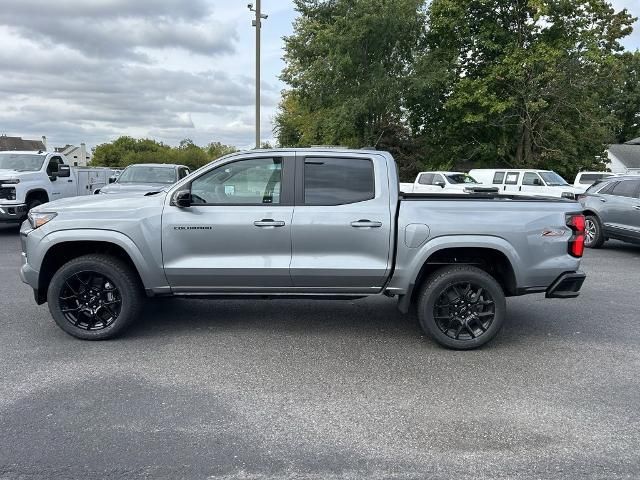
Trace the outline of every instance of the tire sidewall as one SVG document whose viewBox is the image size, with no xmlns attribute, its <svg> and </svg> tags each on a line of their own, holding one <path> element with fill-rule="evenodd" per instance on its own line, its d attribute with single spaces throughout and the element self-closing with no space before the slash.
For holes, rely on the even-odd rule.
<svg viewBox="0 0 640 480">
<path fill-rule="evenodd" d="M 104 340 L 118 335 L 132 322 L 137 314 L 137 301 L 135 289 L 129 288 L 130 280 L 118 269 L 109 264 L 95 260 L 79 258 L 66 264 L 55 273 L 50 283 L 47 293 L 47 300 L 52 317 L 59 327 L 72 336 L 86 340 Z M 59 302 L 59 295 L 67 279 L 74 274 L 90 271 L 107 276 L 119 291 L 122 300 L 121 311 L 117 319 L 106 328 L 94 331 L 89 331 L 76 327 L 67 320 L 61 310 Z"/>
<path fill-rule="evenodd" d="M 440 344 L 448 348 L 459 350 L 468 350 L 478 348 L 493 339 L 502 328 L 506 315 L 506 299 L 502 289 L 495 279 L 485 272 L 472 267 L 464 270 L 447 267 L 437 272 L 428 280 L 418 309 L 420 323 L 424 331 L 432 338 Z M 433 313 L 435 303 L 444 290 L 457 283 L 469 281 L 485 289 L 492 297 L 494 302 L 495 316 L 488 330 L 480 336 L 472 340 L 456 340 L 449 337 L 438 328 Z"/>
</svg>

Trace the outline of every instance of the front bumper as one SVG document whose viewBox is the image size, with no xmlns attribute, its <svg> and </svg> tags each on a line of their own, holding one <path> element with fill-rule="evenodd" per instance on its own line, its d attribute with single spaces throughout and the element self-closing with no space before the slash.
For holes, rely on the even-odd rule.
<svg viewBox="0 0 640 480">
<path fill-rule="evenodd" d="M 558 277 L 546 291 L 546 298 L 574 298 L 578 296 L 581 288 L 586 278 L 586 274 L 579 271 L 577 272 L 568 272 L 564 273 Z"/>
<path fill-rule="evenodd" d="M 0 222 L 4 222 L 13 223 L 21 222 L 26 217 L 27 211 L 27 204 L 0 204 Z"/>
</svg>

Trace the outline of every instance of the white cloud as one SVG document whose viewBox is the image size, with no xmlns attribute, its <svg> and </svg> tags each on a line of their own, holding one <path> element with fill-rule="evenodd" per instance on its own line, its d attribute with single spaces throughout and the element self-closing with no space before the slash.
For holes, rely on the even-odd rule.
<svg viewBox="0 0 640 480">
<path fill-rule="evenodd" d="M 90 144 L 102 143 L 123 134 L 152 137 L 170 143 L 189 137 L 202 144 L 215 140 L 242 146 L 251 145 L 254 134 L 254 94 L 253 31 L 245 3 L 216 0 L 57 0 L 4 0 L 0 16 L 0 66 L 0 132 L 34 138 L 45 135 L 55 144 L 86 142 Z M 277 78 L 281 68 L 281 36 L 289 31 L 292 8 L 287 2 L 279 2 L 271 12 L 268 25 L 263 36 L 262 130 L 264 139 L 271 139 L 271 123 L 282 87 Z"/>
</svg>

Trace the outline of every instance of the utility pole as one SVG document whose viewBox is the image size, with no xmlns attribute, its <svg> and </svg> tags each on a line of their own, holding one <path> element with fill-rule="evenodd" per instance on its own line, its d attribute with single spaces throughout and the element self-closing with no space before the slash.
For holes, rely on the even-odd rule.
<svg viewBox="0 0 640 480">
<path fill-rule="evenodd" d="M 256 91 L 255 98 L 256 120 L 256 129 L 255 134 L 256 150 L 261 147 L 260 123 L 261 119 L 260 107 L 261 101 L 260 91 L 261 75 L 260 61 L 261 53 L 261 19 L 268 19 L 268 15 L 261 13 L 261 0 L 256 0 L 254 9 L 254 3 L 249 3 L 247 6 L 251 12 L 255 12 L 255 18 L 252 23 L 256 30 Z"/>
</svg>

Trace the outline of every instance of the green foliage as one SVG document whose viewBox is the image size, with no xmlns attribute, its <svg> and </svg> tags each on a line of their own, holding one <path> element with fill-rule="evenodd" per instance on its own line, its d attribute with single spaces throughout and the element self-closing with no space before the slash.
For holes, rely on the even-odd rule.
<svg viewBox="0 0 640 480">
<path fill-rule="evenodd" d="M 550 168 L 570 177 L 580 168 L 599 168 L 598 160 L 611 139 L 637 135 L 640 91 L 638 54 L 623 53 L 619 40 L 631 32 L 632 17 L 625 11 L 617 12 L 604 0 L 295 0 L 300 15 L 294 25 L 294 34 L 285 39 L 285 68 L 281 77 L 289 86 L 282 99 L 274 130 L 282 146 L 305 146 L 313 144 L 331 144 L 359 147 L 375 145 L 392 150 L 399 158 L 402 178 L 409 179 L 418 169 L 448 165 L 457 167 L 498 166 Z"/>
<path fill-rule="evenodd" d="M 616 58 L 617 62 L 611 70 L 614 74 L 615 81 L 613 90 L 609 93 L 609 107 L 614 113 L 616 121 L 615 130 L 615 139 L 618 144 L 640 137 L 640 51 L 634 52 L 624 52 Z"/>
<path fill-rule="evenodd" d="M 569 177 L 581 168 L 598 168 L 597 158 L 601 156 L 611 135 L 616 120 L 605 107 L 602 93 L 611 87 L 610 67 L 616 53 L 622 50 L 618 40 L 629 33 L 632 19 L 625 11 L 616 13 L 606 0 L 532 0 L 515 2 L 503 0 L 433 0 L 429 10 L 429 23 L 425 50 L 418 61 L 414 85 L 410 94 L 416 109 L 410 108 L 411 123 L 416 133 L 424 137 L 435 158 L 497 166 L 551 168 Z"/>
<path fill-rule="evenodd" d="M 185 139 L 181 141 L 178 147 L 173 147 L 148 139 L 136 139 L 127 136 L 123 136 L 112 142 L 99 145 L 95 148 L 92 162 L 92 166 L 124 167 L 132 164 L 147 163 L 168 163 L 185 165 L 193 169 L 198 168 L 229 153 L 236 151 L 235 147 L 222 144 L 214 141 L 204 148 L 195 145 L 191 139 Z"/>
<path fill-rule="evenodd" d="M 329 144 L 353 147 L 372 146 L 388 131 L 402 131 L 403 92 L 406 87 L 414 54 L 424 21 L 421 9 L 422 0 L 295 0 L 296 7 L 300 14 L 294 25 L 294 33 L 285 39 L 285 59 L 287 63 L 281 78 L 292 88 L 284 94 L 279 113 L 276 117 L 276 133 L 280 146 L 308 146 L 314 144 Z"/>
</svg>

